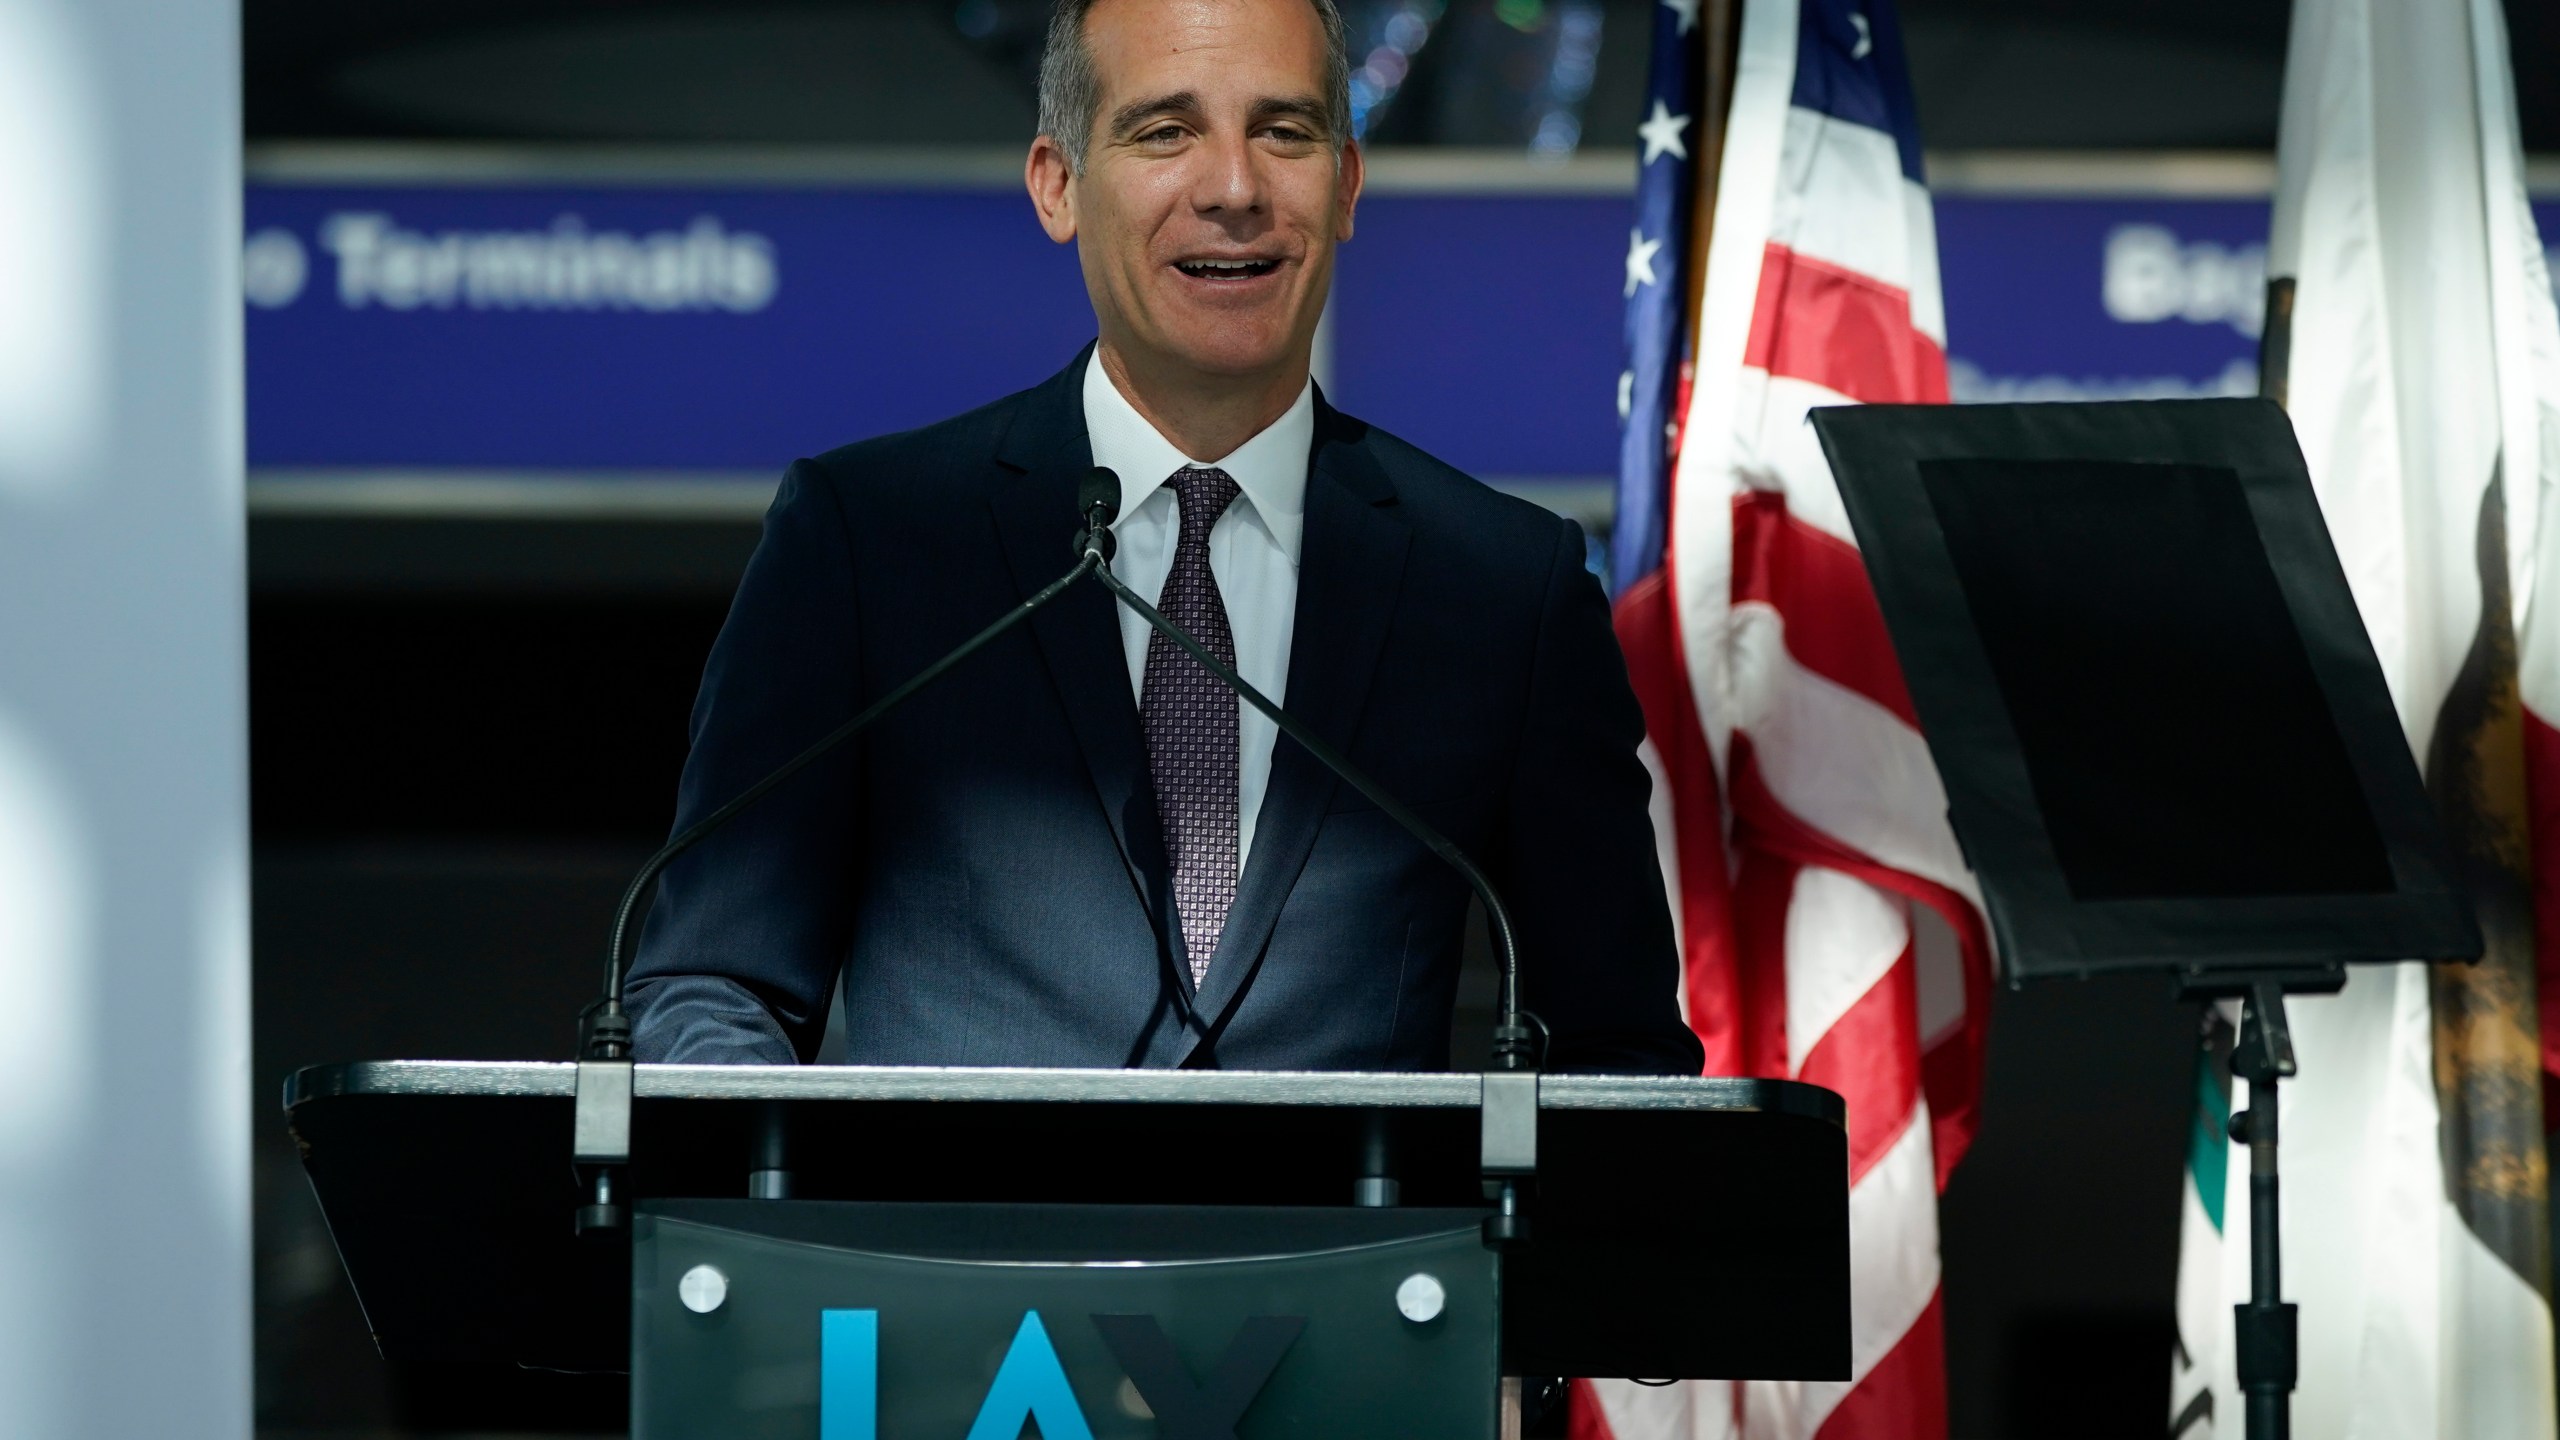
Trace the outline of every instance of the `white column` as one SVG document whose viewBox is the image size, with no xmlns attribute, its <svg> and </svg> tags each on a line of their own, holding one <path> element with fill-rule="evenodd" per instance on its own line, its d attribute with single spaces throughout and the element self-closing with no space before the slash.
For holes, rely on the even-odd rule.
<svg viewBox="0 0 2560 1440">
<path fill-rule="evenodd" d="M 0 1431 L 34 1437 L 247 1437 L 251 1431 L 244 615 L 239 265 L 239 18 L 236 0 L 0 0 L 0 1418 Z"/>
</svg>

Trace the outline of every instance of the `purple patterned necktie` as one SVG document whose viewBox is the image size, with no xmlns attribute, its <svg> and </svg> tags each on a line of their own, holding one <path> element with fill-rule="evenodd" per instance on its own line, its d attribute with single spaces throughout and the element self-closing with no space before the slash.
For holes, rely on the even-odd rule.
<svg viewBox="0 0 2560 1440">
<path fill-rule="evenodd" d="M 1172 869 L 1175 902 L 1195 989 L 1201 985 L 1236 893 L 1239 861 L 1239 701 L 1217 678 L 1162 633 L 1150 633 L 1141 694 L 1141 716 L 1159 815 Z M 1167 482 L 1179 501 L 1180 538 L 1156 608 L 1231 669 L 1237 663 L 1233 632 L 1210 562 L 1208 538 L 1217 520 L 1241 492 L 1235 479 L 1215 468 L 1185 467 Z"/>
</svg>

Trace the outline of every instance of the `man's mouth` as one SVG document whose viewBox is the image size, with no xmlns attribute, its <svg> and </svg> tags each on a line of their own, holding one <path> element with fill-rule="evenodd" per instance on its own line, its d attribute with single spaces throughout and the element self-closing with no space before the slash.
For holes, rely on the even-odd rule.
<svg viewBox="0 0 2560 1440">
<path fill-rule="evenodd" d="M 1269 274 L 1276 270 L 1278 261 L 1264 259 L 1199 259 L 1176 262 L 1176 267 L 1190 277 L 1215 281 L 1234 281 L 1255 278 Z"/>
</svg>

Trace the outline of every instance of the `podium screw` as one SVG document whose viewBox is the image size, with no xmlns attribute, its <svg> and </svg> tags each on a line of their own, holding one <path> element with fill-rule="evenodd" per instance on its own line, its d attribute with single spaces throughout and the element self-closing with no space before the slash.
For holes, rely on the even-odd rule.
<svg viewBox="0 0 2560 1440">
<path fill-rule="evenodd" d="M 688 1269 L 680 1278 L 677 1286 L 679 1299 L 688 1310 L 698 1314 L 709 1314 L 722 1306 L 728 1293 L 728 1279 L 721 1270 L 709 1264 L 697 1264 Z"/>
<path fill-rule="evenodd" d="M 1395 1296 L 1398 1311 L 1409 1321 L 1422 1325 L 1435 1320 L 1445 1311 L 1446 1295 L 1443 1285 L 1430 1273 L 1415 1273 L 1401 1282 Z"/>
</svg>

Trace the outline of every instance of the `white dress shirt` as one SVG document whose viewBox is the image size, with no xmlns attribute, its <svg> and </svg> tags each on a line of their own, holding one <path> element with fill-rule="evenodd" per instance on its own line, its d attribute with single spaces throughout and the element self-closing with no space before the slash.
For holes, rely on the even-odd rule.
<svg viewBox="0 0 2560 1440">
<path fill-rule="evenodd" d="M 1113 571 L 1136 592 L 1155 603 L 1167 581 L 1179 535 L 1178 504 L 1165 482 L 1185 466 L 1215 467 L 1236 480 L 1241 492 L 1216 523 L 1209 538 L 1209 559 L 1232 629 L 1239 675 L 1277 703 L 1283 703 L 1293 635 L 1305 496 L 1315 422 L 1311 381 L 1283 415 L 1226 457 L 1198 460 L 1184 455 L 1135 409 L 1104 371 L 1097 348 L 1084 377 L 1083 402 L 1093 462 L 1119 474 L 1122 488 Z M 1238 869 L 1250 854 L 1258 814 L 1268 787 L 1277 726 L 1240 700 Z M 1134 694 L 1142 696 L 1150 628 L 1142 618 L 1120 606 L 1121 633 Z"/>
</svg>

